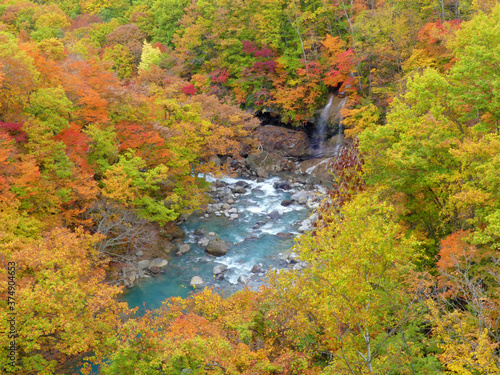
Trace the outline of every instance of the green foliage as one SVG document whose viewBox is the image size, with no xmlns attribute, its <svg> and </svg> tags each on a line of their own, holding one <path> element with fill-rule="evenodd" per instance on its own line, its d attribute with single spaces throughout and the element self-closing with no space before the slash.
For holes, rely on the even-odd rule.
<svg viewBox="0 0 500 375">
<path fill-rule="evenodd" d="M 26 108 L 26 112 L 32 115 L 38 119 L 50 129 L 55 134 L 59 133 L 69 126 L 69 120 L 71 113 L 73 110 L 73 105 L 66 96 L 63 88 L 59 86 L 56 88 L 43 88 L 39 89 L 30 96 L 30 105 Z"/>
<path fill-rule="evenodd" d="M 500 82 L 500 75 L 496 67 L 500 62 L 500 6 L 496 6 L 490 15 L 481 13 L 465 24 L 461 30 L 457 32 L 456 40 L 450 44 L 458 61 L 450 71 L 450 77 L 454 84 L 450 91 L 456 106 L 462 106 L 463 110 L 458 112 L 458 120 L 464 123 L 471 121 L 475 123 L 477 118 L 481 121 L 475 126 L 489 132 L 499 132 L 498 124 L 500 120 L 500 108 L 498 104 L 500 93 L 498 89 Z"/>
<path fill-rule="evenodd" d="M 106 50 L 103 55 L 103 61 L 111 61 L 113 65 L 112 68 L 117 74 L 120 79 L 130 79 L 134 70 L 134 62 L 135 58 L 127 47 L 119 44 L 117 44 L 111 48 Z"/>
<path fill-rule="evenodd" d="M 88 35 L 91 41 L 97 44 L 102 47 L 106 43 L 106 39 L 107 35 L 117 28 L 121 24 L 116 20 L 114 19 L 109 22 L 105 23 L 97 23 L 92 25 L 89 31 Z"/>
<path fill-rule="evenodd" d="M 90 124 L 83 132 L 88 135 L 91 141 L 88 158 L 89 162 L 96 165 L 99 172 L 104 172 L 116 161 L 118 152 L 118 146 L 116 136 L 116 132 L 113 127 L 96 125 L 97 124 Z"/>
<path fill-rule="evenodd" d="M 156 42 L 171 46 L 174 35 L 179 27 L 178 22 L 183 17 L 185 8 L 189 5 L 189 1 L 185 0 L 157 0 L 152 2 L 151 9 L 154 19 L 153 26 L 153 41 Z"/>
<path fill-rule="evenodd" d="M 166 202 L 160 199 L 156 199 L 155 194 L 160 188 L 160 183 L 169 178 L 168 168 L 161 164 L 156 167 L 151 169 L 147 169 L 145 161 L 129 152 L 119 157 L 119 161 L 104 172 L 103 186 L 103 195 L 108 198 L 124 205 L 136 207 L 140 216 L 149 220 L 164 223 L 174 220 L 180 214 L 165 205 Z"/>
</svg>

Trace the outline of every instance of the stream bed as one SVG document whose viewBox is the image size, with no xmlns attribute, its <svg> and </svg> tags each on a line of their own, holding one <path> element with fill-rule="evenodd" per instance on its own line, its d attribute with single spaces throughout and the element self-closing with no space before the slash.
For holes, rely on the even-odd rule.
<svg viewBox="0 0 500 375">
<path fill-rule="evenodd" d="M 141 280 L 138 284 L 123 295 L 122 299 L 128 303 L 131 308 L 139 307 L 139 313 L 159 307 L 165 299 L 176 296 L 187 297 L 194 289 L 190 284 L 192 276 L 202 277 L 205 286 L 213 286 L 227 296 L 246 286 L 256 288 L 265 281 L 265 272 L 271 268 L 283 268 L 287 266 L 287 262 L 283 260 L 283 255 L 289 252 L 294 243 L 294 238 L 301 224 L 310 215 L 310 210 L 303 204 L 295 202 L 285 207 L 280 202 L 289 199 L 299 186 L 292 185 L 290 190 L 285 190 L 274 187 L 281 181 L 277 176 L 264 180 L 222 178 L 223 187 L 218 189 L 224 191 L 224 185 L 233 186 L 237 182 L 246 187 L 242 194 L 233 194 L 234 200 L 231 208 L 236 208 L 238 218 L 233 220 L 220 212 L 216 214 L 196 213 L 179 226 L 187 233 L 184 242 L 192 247 L 188 254 L 171 257 L 164 273 L 151 278 Z M 226 255 L 218 257 L 211 256 L 198 244 L 200 233 L 212 233 L 229 244 L 229 249 Z M 218 265 L 226 265 L 227 269 L 222 280 L 217 279 L 213 273 L 213 268 Z M 214 187 L 212 193 L 214 200 L 222 199 Z M 255 264 L 261 270 L 256 272 Z"/>
</svg>

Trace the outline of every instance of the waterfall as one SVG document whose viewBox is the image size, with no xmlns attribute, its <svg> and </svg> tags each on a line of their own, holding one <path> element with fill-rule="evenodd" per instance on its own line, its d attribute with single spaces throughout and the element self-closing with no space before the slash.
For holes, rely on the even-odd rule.
<svg viewBox="0 0 500 375">
<path fill-rule="evenodd" d="M 328 154 L 332 154 L 336 152 L 342 143 L 343 138 L 342 135 L 343 130 L 342 125 L 342 116 L 340 112 L 345 105 L 347 97 L 342 98 L 331 94 L 327 105 L 322 110 L 317 123 L 316 129 L 312 138 L 312 142 L 314 150 L 314 157 L 320 157 Z M 328 124 L 338 122 L 339 124 L 339 134 L 336 139 L 336 143 L 332 145 L 327 144 Z"/>
<path fill-rule="evenodd" d="M 320 156 L 324 153 L 324 143 L 328 126 L 328 122 L 330 113 L 330 109 L 332 105 L 333 101 L 333 94 L 331 94 L 328 103 L 323 109 L 319 118 L 318 123 L 316 134 L 318 143 L 317 148 L 314 154 Z"/>
</svg>

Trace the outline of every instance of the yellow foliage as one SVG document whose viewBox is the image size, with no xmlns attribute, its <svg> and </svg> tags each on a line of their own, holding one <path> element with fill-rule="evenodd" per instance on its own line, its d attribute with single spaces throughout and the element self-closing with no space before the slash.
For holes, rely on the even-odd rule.
<svg viewBox="0 0 500 375">
<path fill-rule="evenodd" d="M 434 335 L 438 340 L 438 346 L 443 352 L 436 357 L 448 368 L 447 374 L 472 375 L 479 373 L 484 374 L 498 374 L 500 370 L 497 365 L 497 360 L 495 352 L 500 344 L 492 339 L 489 330 L 480 326 L 477 318 L 468 312 L 455 309 L 451 312 L 440 310 L 435 302 L 428 301 L 430 319 L 434 325 L 433 331 Z"/>
<path fill-rule="evenodd" d="M 138 188 L 132 185 L 132 178 L 129 177 L 124 169 L 123 165 L 115 165 L 104 173 L 104 181 L 105 187 L 102 191 L 103 196 L 121 203 L 126 204 L 135 200 L 138 196 Z"/>
<path fill-rule="evenodd" d="M 50 12 L 52 13 L 47 13 L 40 16 L 37 20 L 37 27 L 46 27 L 66 29 L 70 24 L 69 18 L 63 13 Z"/>
<path fill-rule="evenodd" d="M 418 69 L 426 68 L 430 67 L 435 69 L 437 67 L 437 63 L 435 59 L 427 51 L 423 49 L 413 49 L 411 56 L 403 63 L 403 69 L 406 74 L 410 73 Z"/>
<path fill-rule="evenodd" d="M 347 109 L 341 110 L 344 117 L 342 123 L 346 129 L 344 134 L 348 137 L 354 137 L 356 136 L 367 128 L 376 126 L 379 120 L 380 116 L 379 111 L 376 106 L 370 103 L 370 104 L 363 106 L 359 108 Z"/>
</svg>

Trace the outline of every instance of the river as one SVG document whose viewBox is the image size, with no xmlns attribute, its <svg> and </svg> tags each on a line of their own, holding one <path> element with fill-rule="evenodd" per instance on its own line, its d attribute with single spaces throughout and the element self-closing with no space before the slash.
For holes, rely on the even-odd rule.
<svg viewBox="0 0 500 375">
<path fill-rule="evenodd" d="M 177 296 L 185 297 L 195 289 L 189 285 L 192 276 L 200 276 L 207 286 L 213 286 L 226 295 L 230 295 L 246 285 L 251 288 L 256 288 L 265 281 L 265 272 L 252 273 L 252 268 L 259 264 L 265 271 L 271 268 L 282 268 L 288 266 L 281 256 L 290 251 L 302 221 L 307 218 L 310 212 L 305 205 L 296 202 L 286 207 L 282 206 L 281 201 L 289 199 L 299 184 L 293 185 L 291 190 L 275 189 L 274 184 L 281 181 L 277 176 L 264 180 L 222 178 L 223 185 L 233 186 L 238 181 L 246 187 L 246 192 L 242 194 L 233 194 L 234 200 L 232 207 L 237 209 L 238 219 L 232 220 L 224 215 L 219 216 L 196 213 L 179 226 L 186 232 L 185 242 L 191 246 L 190 252 L 181 256 L 175 256 L 170 259 L 164 273 L 148 279 L 141 280 L 138 285 L 126 292 L 122 297 L 131 308 L 139 307 L 139 313 L 159 307 L 166 298 Z M 209 256 L 197 243 L 201 229 L 206 233 L 212 232 L 230 244 L 227 254 L 220 257 Z M 223 280 L 216 280 L 212 272 L 215 265 L 224 265 L 228 267 Z M 217 199 L 217 192 L 211 193 Z"/>
</svg>

